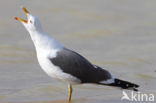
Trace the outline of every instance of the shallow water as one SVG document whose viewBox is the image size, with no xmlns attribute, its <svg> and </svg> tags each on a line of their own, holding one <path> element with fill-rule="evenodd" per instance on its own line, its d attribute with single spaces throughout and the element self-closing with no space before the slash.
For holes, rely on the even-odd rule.
<svg viewBox="0 0 156 103">
<path fill-rule="evenodd" d="M 28 8 L 30 12 L 39 18 L 46 33 L 50 35 L 59 41 L 67 47 L 78 52 L 95 64 L 107 69 L 113 73 L 116 77 L 134 82 L 142 86 L 138 89 L 143 93 L 153 93 L 156 97 L 156 55 L 155 57 L 156 49 L 156 31 L 155 27 L 156 23 L 155 21 L 156 15 L 156 1 L 138 0 L 137 1 L 129 0 L 125 1 L 121 0 L 116 1 L 112 0 L 65 0 L 61 1 L 55 0 L 4 0 L 0 2 L 0 13 L 1 11 L 0 20 L 0 102 L 7 103 L 66 103 L 67 93 L 67 85 L 59 82 L 48 77 L 40 68 L 37 61 L 34 47 L 29 35 L 23 26 L 12 18 L 15 16 L 25 18 L 24 13 L 20 8 L 21 4 Z M 103 102 L 112 103 L 122 103 L 121 99 L 122 95 L 122 90 L 115 88 L 88 84 L 84 85 L 73 86 L 74 90 L 72 98 L 72 103 L 105 103 Z"/>
</svg>

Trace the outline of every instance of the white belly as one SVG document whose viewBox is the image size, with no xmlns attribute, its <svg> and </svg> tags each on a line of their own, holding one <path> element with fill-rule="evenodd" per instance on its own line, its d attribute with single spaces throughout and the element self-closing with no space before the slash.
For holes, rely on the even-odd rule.
<svg viewBox="0 0 156 103">
<path fill-rule="evenodd" d="M 55 79 L 56 79 L 72 84 L 78 84 L 82 82 L 77 78 L 69 74 L 63 72 L 59 67 L 54 65 L 50 60 L 50 59 L 42 55 L 40 55 L 39 57 L 38 55 L 38 60 L 41 67 L 49 76 Z"/>
</svg>

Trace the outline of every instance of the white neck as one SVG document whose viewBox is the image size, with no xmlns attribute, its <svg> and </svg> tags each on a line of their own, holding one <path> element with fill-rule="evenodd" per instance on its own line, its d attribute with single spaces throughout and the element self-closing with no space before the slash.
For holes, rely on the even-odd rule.
<svg viewBox="0 0 156 103">
<path fill-rule="evenodd" d="M 63 46 L 58 42 L 54 39 L 48 35 L 41 31 L 40 32 L 34 31 L 29 31 L 31 38 L 35 46 L 37 52 L 40 50 L 44 51 L 43 50 L 47 51 L 52 50 L 59 50 L 63 48 Z"/>
</svg>

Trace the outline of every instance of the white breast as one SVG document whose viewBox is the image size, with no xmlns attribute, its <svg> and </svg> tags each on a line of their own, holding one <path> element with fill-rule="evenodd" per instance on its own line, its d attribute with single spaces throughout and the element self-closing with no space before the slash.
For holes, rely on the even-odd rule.
<svg viewBox="0 0 156 103">
<path fill-rule="evenodd" d="M 56 66 L 50 61 L 49 56 L 48 54 L 47 56 L 47 50 L 45 54 L 43 50 L 41 54 L 41 52 L 39 53 L 37 53 L 37 57 L 40 65 L 43 70 L 51 77 L 55 79 L 61 80 L 62 81 L 67 82 L 71 84 L 79 84 L 81 81 L 77 78 L 69 74 L 63 72 L 60 68 L 61 67 Z M 54 52 L 50 52 L 50 54 L 51 58 L 56 57 L 56 52 L 58 51 L 52 51 Z"/>
</svg>

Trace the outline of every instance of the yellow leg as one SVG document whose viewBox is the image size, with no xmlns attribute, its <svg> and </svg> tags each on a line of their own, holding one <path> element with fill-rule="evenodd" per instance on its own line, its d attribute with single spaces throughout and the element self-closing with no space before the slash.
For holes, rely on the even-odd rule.
<svg viewBox="0 0 156 103">
<path fill-rule="evenodd" d="M 70 103 L 72 94 L 72 85 L 70 83 L 68 86 L 68 103 Z"/>
</svg>

